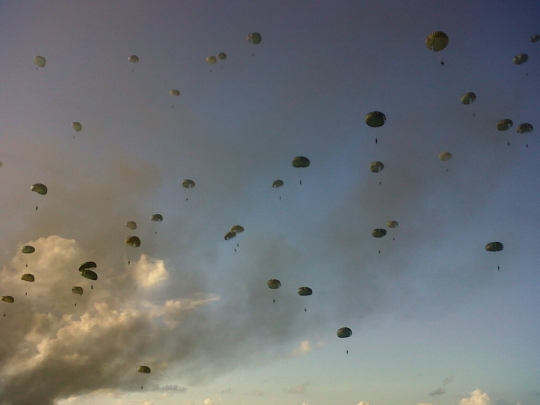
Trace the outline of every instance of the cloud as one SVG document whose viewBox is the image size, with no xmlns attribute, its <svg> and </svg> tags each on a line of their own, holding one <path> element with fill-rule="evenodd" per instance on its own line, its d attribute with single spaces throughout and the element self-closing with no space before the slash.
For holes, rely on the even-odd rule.
<svg viewBox="0 0 540 405">
<path fill-rule="evenodd" d="M 306 390 L 308 383 L 305 383 L 300 385 L 286 390 L 287 393 L 292 394 L 303 394 L 307 391 Z"/>
<path fill-rule="evenodd" d="M 459 405 L 494 405 L 494 403 L 488 395 L 488 394 L 481 391 L 482 390 L 477 389 L 470 393 L 470 397 L 461 399 Z"/>
<path fill-rule="evenodd" d="M 429 396 L 436 396 L 444 394 L 445 392 L 444 388 L 442 388 L 440 387 L 429 393 Z"/>
<path fill-rule="evenodd" d="M 308 340 L 302 340 L 297 348 L 287 355 L 288 358 L 298 357 L 306 354 L 313 350 L 310 341 Z"/>
<path fill-rule="evenodd" d="M 445 378 L 444 378 L 442 382 L 443 384 L 443 386 L 445 386 L 449 384 L 454 380 L 454 376 L 449 376 Z"/>
<path fill-rule="evenodd" d="M 164 264 L 163 260 L 149 259 L 147 255 L 142 254 L 139 260 L 130 266 L 130 271 L 136 281 L 138 286 L 145 288 L 153 287 L 162 283 L 167 280 L 169 276 Z"/>
<path fill-rule="evenodd" d="M 370 405 L 369 402 L 365 401 L 361 401 L 356 405 Z"/>
</svg>

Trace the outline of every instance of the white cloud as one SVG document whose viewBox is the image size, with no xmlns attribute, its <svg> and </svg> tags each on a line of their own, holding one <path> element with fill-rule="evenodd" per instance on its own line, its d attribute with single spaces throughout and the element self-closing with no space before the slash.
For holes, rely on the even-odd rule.
<svg viewBox="0 0 540 405">
<path fill-rule="evenodd" d="M 356 405 L 370 405 L 369 402 L 365 401 L 361 401 Z"/>
<path fill-rule="evenodd" d="M 310 341 L 308 340 L 302 340 L 297 348 L 292 351 L 287 357 L 291 358 L 294 357 L 298 357 L 306 354 L 313 350 Z"/>
<path fill-rule="evenodd" d="M 131 273 L 136 281 L 138 286 L 146 288 L 152 287 L 160 284 L 168 279 L 169 275 L 165 267 L 163 260 L 149 259 L 144 253 L 136 263 L 132 262 L 130 268 Z"/>
<path fill-rule="evenodd" d="M 459 405 L 492 405 L 494 404 L 490 397 L 489 397 L 487 393 L 483 393 L 481 390 L 477 389 L 470 393 L 471 396 L 469 398 L 465 398 L 461 399 Z"/>
</svg>

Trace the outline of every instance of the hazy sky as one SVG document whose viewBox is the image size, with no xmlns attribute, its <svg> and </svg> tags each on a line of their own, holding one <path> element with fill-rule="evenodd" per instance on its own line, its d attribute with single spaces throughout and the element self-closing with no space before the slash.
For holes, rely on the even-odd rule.
<svg viewBox="0 0 540 405">
<path fill-rule="evenodd" d="M 0 296 L 14 296 L 14 302 L 0 305 L 0 405 L 327 405 L 537 405 L 540 401 L 540 272 L 540 192 L 540 143 L 536 133 L 516 134 L 519 123 L 540 127 L 540 43 L 531 43 L 531 35 L 540 34 L 538 1 L 209 1 L 29 1 L 0 2 L 0 183 L 1 247 Z M 435 30 L 449 34 L 449 47 L 435 54 L 426 48 L 425 38 Z M 363 119 L 370 111 L 382 111 L 388 119 L 382 128 L 368 128 Z M 77 269 L 84 261 L 96 261 L 98 281 L 82 278 Z M 293 168 L 291 160 L 300 155 L 310 158 L 309 168 Z M 224 234 L 237 223 L 246 231 L 225 242 Z M 515 123 L 509 131 L 498 132 L 495 122 L 508 118 Z M 484 247 L 495 240 L 505 244 L 502 252 L 487 252 Z M 210 66 L 205 58 L 225 51 L 227 59 Z M 478 97 L 472 105 L 462 105 L 461 96 L 472 90 Z M 245 40 L 250 32 L 261 32 L 262 42 L 256 46 Z M 142 239 L 139 249 L 123 244 L 130 234 Z M 45 197 L 29 190 L 35 182 L 48 186 Z M 368 170 L 372 161 L 384 162 L 384 170 L 376 175 Z M 529 61 L 517 67 L 511 59 L 521 53 L 529 54 Z M 337 328 L 351 327 L 352 337 L 337 339 Z M 37 54 L 46 57 L 46 67 L 38 68 L 32 61 Z M 374 228 L 388 229 L 385 238 L 371 237 Z M 300 286 L 313 288 L 313 296 L 298 296 Z M 280 279 L 281 289 L 269 290 L 267 280 Z M 35 274 L 35 283 L 20 280 L 25 272 Z M 196 181 L 193 189 L 182 188 L 184 178 Z M 151 367 L 151 374 L 136 373 L 140 364 Z M 23 245 L 35 246 L 35 254 L 22 254 Z M 444 163 L 437 157 L 446 150 L 453 156 Z M 149 219 L 157 212 L 165 218 L 160 224 Z M 71 292 L 72 286 L 84 287 L 82 297 Z M 83 124 L 81 133 L 71 128 L 74 120 Z M 124 226 L 130 220 L 138 222 L 136 231 Z M 270 187 L 277 178 L 285 183 L 280 189 Z M 395 229 L 385 227 L 389 219 L 400 223 Z M 129 55 L 138 55 L 139 63 L 129 63 Z"/>
</svg>

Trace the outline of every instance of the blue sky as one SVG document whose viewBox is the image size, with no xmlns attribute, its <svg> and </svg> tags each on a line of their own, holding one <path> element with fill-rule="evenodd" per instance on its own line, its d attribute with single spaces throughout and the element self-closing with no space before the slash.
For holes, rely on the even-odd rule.
<svg viewBox="0 0 540 405">
<path fill-rule="evenodd" d="M 540 144 L 535 133 L 517 134 L 515 128 L 523 122 L 538 127 L 540 43 L 531 43 L 530 36 L 539 33 L 539 10 L 535 2 L 349 1 L 277 2 L 151 1 L 3 2 L 0 7 L 2 85 L 0 91 L 2 213 L 0 295 L 15 297 L 13 305 L 1 301 L 0 404 L 319 405 L 334 402 L 355 405 L 534 405 L 540 401 L 538 236 L 538 181 Z M 425 38 L 435 30 L 449 34 L 449 47 L 435 54 L 426 48 Z M 387 117 L 385 126 L 371 129 L 363 122 L 366 113 L 381 110 Z M 99 279 L 92 282 L 77 274 L 79 264 L 95 260 Z M 308 169 L 292 168 L 292 158 L 301 155 L 311 159 Z M 222 236 L 236 223 L 246 230 L 228 242 Z M 49 191 L 44 197 L 30 191 L 32 183 L 45 183 Z M 486 252 L 484 246 L 495 240 L 505 244 L 502 252 Z M 205 58 L 225 51 L 228 59 L 209 66 Z M 132 234 L 141 238 L 140 248 L 125 247 L 124 240 Z M 514 128 L 500 133 L 494 124 L 509 117 Z M 354 333 L 349 339 L 337 339 L 336 330 L 347 325 Z M 478 96 L 472 105 L 462 105 L 460 97 L 471 90 Z M 368 170 L 372 161 L 383 161 L 385 170 L 375 175 Z M 261 32 L 262 42 L 256 46 L 245 40 L 250 32 Z M 529 61 L 516 67 L 511 58 L 527 52 Z M 370 235 L 373 228 L 386 228 L 388 234 L 377 240 Z M 296 292 L 303 285 L 314 289 L 311 297 L 300 297 Z M 47 58 L 46 66 L 38 69 L 32 61 L 37 54 Z M 269 290 L 267 280 L 280 279 L 281 289 Z M 150 375 L 136 373 L 140 364 L 152 367 Z M 22 245 L 33 245 L 37 252 L 23 256 Z M 24 272 L 36 275 L 32 284 L 20 280 Z M 444 150 L 453 153 L 449 162 L 437 159 Z M 80 298 L 70 292 L 76 284 L 85 290 Z M 184 178 L 196 181 L 193 189 L 182 188 Z M 163 214 L 163 223 L 149 221 L 154 213 Z M 280 189 L 270 187 L 276 178 L 285 181 Z M 130 219 L 138 223 L 136 231 L 124 226 Z M 82 132 L 72 130 L 74 120 L 83 124 Z M 169 95 L 171 89 L 181 90 L 179 98 Z M 389 219 L 400 225 L 388 230 Z M 140 62 L 127 62 L 134 53 Z"/>
</svg>

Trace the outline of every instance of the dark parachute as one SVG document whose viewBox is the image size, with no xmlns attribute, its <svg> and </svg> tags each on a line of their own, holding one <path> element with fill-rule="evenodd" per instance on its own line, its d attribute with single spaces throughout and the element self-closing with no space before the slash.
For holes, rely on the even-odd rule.
<svg viewBox="0 0 540 405">
<path fill-rule="evenodd" d="M 312 295 L 313 292 L 311 288 L 307 287 L 300 287 L 298 290 L 298 294 L 301 296 L 308 296 Z"/>
<path fill-rule="evenodd" d="M 281 283 L 279 280 L 275 279 L 270 279 L 272 280 L 268 280 L 267 284 L 270 289 L 277 289 L 281 287 Z"/>
<path fill-rule="evenodd" d="M 375 111 L 368 113 L 365 117 L 365 122 L 368 126 L 373 127 L 380 127 L 384 125 L 386 120 L 386 119 L 385 115 L 381 112 L 377 111 Z"/>
<path fill-rule="evenodd" d="M 293 167 L 298 168 L 305 168 L 309 166 L 311 164 L 310 163 L 309 159 L 303 156 L 296 156 L 292 161 L 292 163 Z"/>
<path fill-rule="evenodd" d="M 445 33 L 440 31 L 437 31 L 430 34 L 426 39 L 426 47 L 432 51 L 437 52 L 442 50 L 446 48 L 449 42 L 449 38 Z"/>
<path fill-rule="evenodd" d="M 508 119 L 502 119 L 504 120 L 499 120 L 496 125 L 498 130 L 501 131 L 505 131 L 509 129 L 513 126 L 513 124 L 512 120 Z"/>
<path fill-rule="evenodd" d="M 485 246 L 485 250 L 491 252 L 503 251 L 503 244 L 500 242 L 490 242 Z"/>
<path fill-rule="evenodd" d="M 352 336 L 352 331 L 350 328 L 346 327 L 341 327 L 343 328 L 339 328 L 337 332 L 337 336 L 340 338 L 347 338 L 351 336 Z"/>
<path fill-rule="evenodd" d="M 380 238 L 386 235 L 387 231 L 385 229 L 379 228 L 378 229 L 374 229 L 372 232 L 372 236 L 376 238 Z"/>
</svg>

